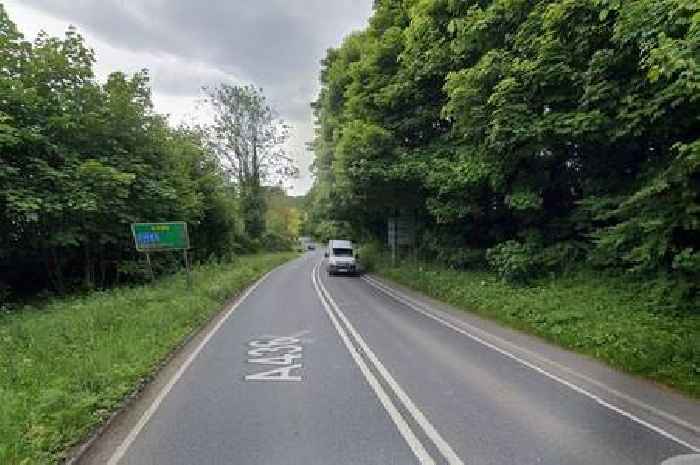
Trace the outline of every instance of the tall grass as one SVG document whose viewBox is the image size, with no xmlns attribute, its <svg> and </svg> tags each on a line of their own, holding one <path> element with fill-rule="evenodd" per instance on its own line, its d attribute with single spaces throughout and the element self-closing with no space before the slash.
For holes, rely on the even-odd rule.
<svg viewBox="0 0 700 465">
<path fill-rule="evenodd" d="M 186 289 L 184 277 L 180 275 L 166 277 L 149 286 L 116 289 L 80 297 L 57 299 L 39 308 L 25 308 L 13 313 L 0 315 L 0 465 L 43 465 L 55 463 L 61 458 L 67 447 L 77 442 L 112 412 L 122 399 L 150 374 L 175 346 L 221 308 L 222 303 L 274 267 L 292 258 L 293 254 L 281 253 L 240 257 L 234 263 L 205 265 L 194 269 L 194 285 L 191 292 Z"/>
<path fill-rule="evenodd" d="M 700 397 L 700 313 L 674 312 L 658 304 L 657 292 L 651 283 L 635 282 L 627 278 L 597 275 L 591 271 L 582 271 L 562 276 L 555 276 L 540 280 L 527 287 L 508 285 L 491 272 L 454 270 L 428 263 L 404 262 L 392 268 L 386 258 L 379 260 L 375 259 L 375 269 L 378 274 L 460 308 L 476 313 L 539 336 L 560 345 L 598 358 L 617 368 L 667 384 L 695 397 Z"/>
</svg>

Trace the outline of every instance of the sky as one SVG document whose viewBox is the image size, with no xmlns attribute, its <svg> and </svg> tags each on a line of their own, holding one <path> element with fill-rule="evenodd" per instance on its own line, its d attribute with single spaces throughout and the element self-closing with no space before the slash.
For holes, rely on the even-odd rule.
<svg viewBox="0 0 700 465">
<path fill-rule="evenodd" d="M 54 0 L 0 0 L 27 39 L 33 39 L 41 29 L 52 35 L 62 35 L 69 25 L 75 25 L 95 52 L 97 60 L 95 69 L 98 79 L 104 80 L 110 72 L 118 70 L 131 73 L 147 67 L 151 75 L 154 106 L 159 113 L 169 114 L 173 124 L 201 117 L 201 111 L 196 110 L 203 86 L 226 82 L 236 84 L 253 84 L 260 87 L 284 120 L 294 127 L 287 149 L 297 161 L 301 177 L 292 181 L 291 195 L 305 194 L 313 182 L 308 169 L 314 155 L 306 150 L 305 144 L 313 138 L 313 117 L 309 103 L 317 96 L 320 62 L 328 48 L 337 46 L 348 33 L 364 27 L 371 13 L 373 0 Z"/>
</svg>

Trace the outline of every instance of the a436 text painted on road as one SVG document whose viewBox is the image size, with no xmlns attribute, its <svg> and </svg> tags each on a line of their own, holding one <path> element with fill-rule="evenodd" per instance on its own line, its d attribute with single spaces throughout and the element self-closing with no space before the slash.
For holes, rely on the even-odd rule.
<svg viewBox="0 0 700 465">
<path fill-rule="evenodd" d="M 301 370 L 302 348 L 300 339 L 292 337 L 278 337 L 270 339 L 260 339 L 251 341 L 247 344 L 250 348 L 247 353 L 248 357 L 247 362 L 251 364 L 278 366 L 278 368 L 274 368 L 269 370 L 245 376 L 245 381 L 301 381 L 302 377 L 298 374 L 294 375 L 294 370 Z"/>
</svg>

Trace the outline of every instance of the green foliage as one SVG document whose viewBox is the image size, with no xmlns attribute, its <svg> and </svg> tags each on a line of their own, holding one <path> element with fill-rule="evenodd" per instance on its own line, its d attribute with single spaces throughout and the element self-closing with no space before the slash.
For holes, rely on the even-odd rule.
<svg viewBox="0 0 700 465">
<path fill-rule="evenodd" d="M 276 112 L 268 103 L 262 90 L 251 85 L 239 86 L 223 83 L 216 88 L 208 89 L 208 100 L 214 115 L 214 122 L 207 132 L 209 145 L 225 164 L 225 170 L 235 182 L 240 194 L 240 208 L 246 233 L 254 239 L 265 232 L 265 193 L 262 186 L 263 182 L 281 182 L 297 173 L 290 157 L 286 155 L 284 145 L 288 137 L 288 126 L 278 118 Z"/>
<path fill-rule="evenodd" d="M 509 240 L 487 250 L 486 255 L 487 260 L 493 271 L 505 281 L 514 284 L 527 284 L 549 272 L 559 272 L 571 270 L 575 264 L 580 263 L 585 259 L 588 248 L 586 243 L 574 241 L 563 241 L 550 246 L 543 246 L 534 233 L 523 242 Z"/>
<path fill-rule="evenodd" d="M 386 251 L 383 247 L 382 244 L 376 241 L 373 241 L 364 243 L 358 248 L 359 262 L 363 271 L 370 272 L 375 271 L 386 255 Z"/>
<path fill-rule="evenodd" d="M 109 417 L 123 399 L 147 379 L 162 360 L 188 335 L 194 332 L 230 298 L 271 269 L 293 257 L 292 253 L 242 256 L 232 263 L 210 264 L 194 268 L 193 289 L 187 290 L 183 273 L 165 278 L 151 286 L 116 289 L 82 296 L 51 300 L 39 308 L 24 308 L 0 314 L 0 458 L 0 463 L 11 465 L 44 465 L 58 463 L 69 446 L 84 438 L 89 431 Z"/>
<path fill-rule="evenodd" d="M 288 236 L 268 231 L 262 235 L 260 242 L 262 251 L 278 252 L 281 251 L 289 251 L 293 249 L 294 245 L 293 239 Z"/>
<path fill-rule="evenodd" d="M 612 276 L 588 271 L 572 273 L 563 277 L 537 279 L 529 287 L 511 286 L 493 273 L 482 271 L 459 271 L 429 263 L 404 263 L 394 268 L 385 260 L 374 265 L 379 274 L 455 306 L 532 333 L 563 346 L 600 359 L 617 368 L 667 384 L 696 397 L 700 395 L 700 316 L 674 313 L 658 304 L 666 286 L 659 280 L 649 281 Z"/>
<path fill-rule="evenodd" d="M 347 222 L 328 220 L 322 220 L 315 224 L 311 234 L 323 243 L 327 243 L 330 239 L 345 238 L 353 238 L 354 234 L 351 225 Z"/>
<path fill-rule="evenodd" d="M 698 145 L 697 132 L 700 110 L 700 6 L 694 0 L 469 0 L 460 2 L 437 0 L 378 0 L 367 28 L 346 38 L 338 49 L 331 49 L 322 64 L 320 96 L 313 105 L 317 121 L 315 182 L 309 207 L 309 222 L 347 222 L 356 235 L 370 239 L 386 238 L 386 218 L 409 207 L 424 231 L 440 239 L 430 244 L 431 255 L 455 266 L 467 266 L 469 251 L 495 248 L 491 255 L 503 273 L 521 279 L 543 263 L 546 270 L 562 269 L 562 262 L 590 258 L 595 265 L 669 278 L 686 292 L 679 302 L 687 302 L 699 293 L 695 256 L 700 248 Z M 522 242 L 530 230 L 539 234 L 536 252 L 506 241 Z"/>
<path fill-rule="evenodd" d="M 575 269 L 578 263 L 578 267 L 585 260 L 586 256 L 589 252 L 590 246 L 588 243 L 580 241 L 562 241 L 551 246 L 543 248 L 538 255 L 538 260 L 541 271 L 560 272 Z"/>
<path fill-rule="evenodd" d="M 441 232 L 437 231 L 427 231 L 423 233 L 418 251 L 419 257 L 424 257 L 453 269 L 482 268 L 486 263 L 486 255 L 483 249 L 469 247 L 457 239 L 459 236 L 449 229 Z"/>
<path fill-rule="evenodd" d="M 640 188 L 620 204 L 608 209 L 598 209 L 597 220 L 615 220 L 612 225 L 596 231 L 595 235 L 598 245 L 598 256 L 605 260 L 622 264 L 635 271 L 647 271 L 659 269 L 676 270 L 692 281 L 699 282 L 700 270 L 696 265 L 695 251 L 698 247 L 697 237 L 700 230 L 700 140 L 676 146 L 676 156 L 664 170 L 653 174 Z"/>
<path fill-rule="evenodd" d="M 266 228 L 268 232 L 272 232 L 290 240 L 294 240 L 300 236 L 302 218 L 301 211 L 304 201 L 304 197 L 298 197 L 288 196 L 282 188 L 266 188 Z"/>
<path fill-rule="evenodd" d="M 510 240 L 488 249 L 486 256 L 489 264 L 497 273 L 500 277 L 509 282 L 514 283 L 525 283 L 532 279 L 538 272 L 538 266 L 535 248 L 530 244 Z"/>
<path fill-rule="evenodd" d="M 60 39 L 41 32 L 33 42 L 25 41 L 0 4 L 0 280 L 20 295 L 30 295 L 47 288 L 60 294 L 72 289 L 104 288 L 126 281 L 138 281 L 144 278 L 134 249 L 129 225 L 133 222 L 185 220 L 189 225 L 196 260 L 240 251 L 244 233 L 240 213 L 248 198 L 242 197 L 200 128 L 171 128 L 164 117 L 153 112 L 147 70 L 128 76 L 120 72 L 111 73 L 104 83 L 93 78 L 94 54 L 73 27 Z M 173 270 L 173 258 L 161 254 L 155 258 L 157 270 Z M 262 218 L 262 205 L 254 203 L 255 213 Z"/>
</svg>

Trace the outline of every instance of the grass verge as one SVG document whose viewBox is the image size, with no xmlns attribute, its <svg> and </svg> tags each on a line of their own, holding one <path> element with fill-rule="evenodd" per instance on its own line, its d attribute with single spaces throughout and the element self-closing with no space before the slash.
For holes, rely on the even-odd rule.
<svg viewBox="0 0 700 465">
<path fill-rule="evenodd" d="M 587 272 L 540 280 L 528 287 L 515 287 L 505 283 L 489 272 L 451 270 L 432 264 L 403 263 L 392 268 L 384 259 L 374 263 L 374 271 L 378 274 L 452 305 L 501 322 L 507 325 L 536 335 L 567 348 L 596 357 L 619 369 L 655 380 L 673 387 L 694 397 L 700 397 L 700 315 L 667 312 L 656 307 L 652 288 L 622 278 L 606 277 Z"/>
<path fill-rule="evenodd" d="M 242 256 L 233 263 L 205 265 L 195 269 L 193 291 L 187 291 L 183 275 L 165 277 L 150 286 L 116 289 L 80 297 L 57 299 L 39 308 L 26 308 L 13 313 L 0 315 L 0 463 L 6 465 L 45 465 L 59 462 L 68 447 L 81 440 L 93 428 L 106 419 L 125 397 L 137 387 L 179 343 L 219 310 L 224 302 L 276 266 L 297 255 L 288 253 Z"/>
</svg>

